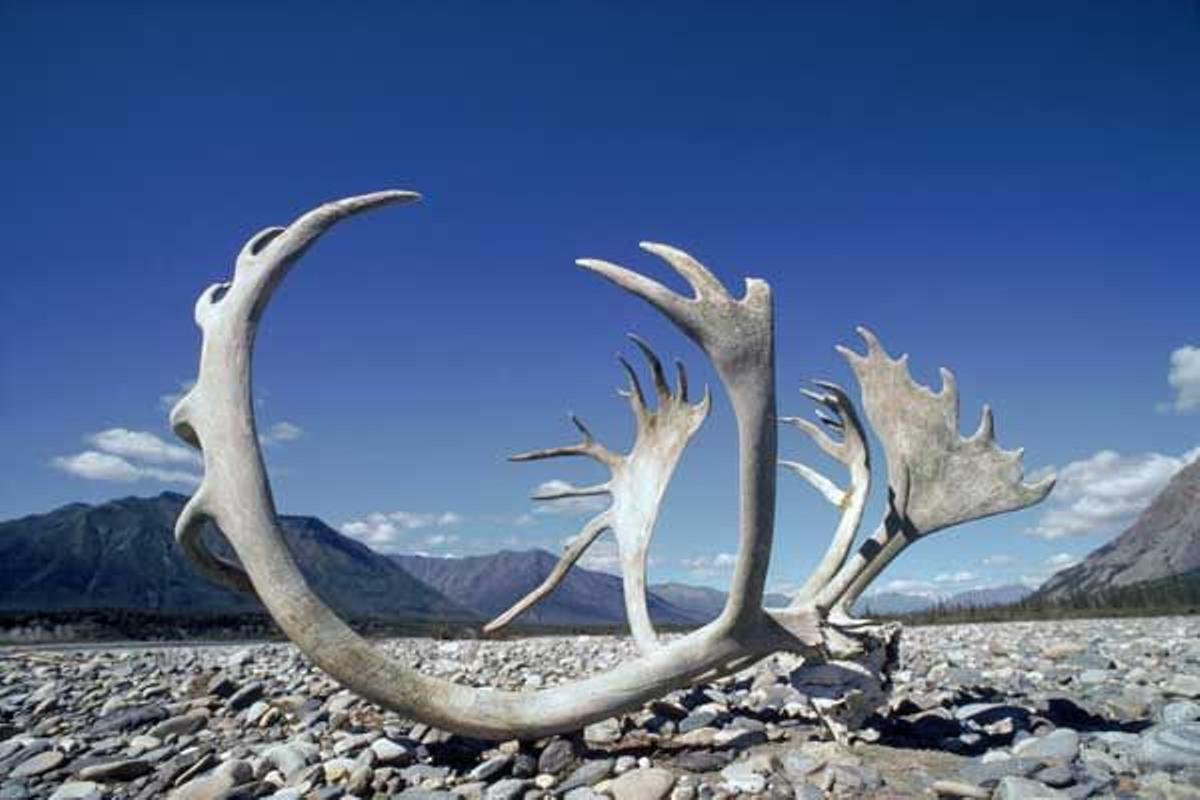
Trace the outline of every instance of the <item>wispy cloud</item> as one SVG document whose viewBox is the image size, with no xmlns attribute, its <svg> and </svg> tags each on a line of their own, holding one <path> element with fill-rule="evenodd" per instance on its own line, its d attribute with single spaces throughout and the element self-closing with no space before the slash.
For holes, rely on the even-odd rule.
<svg viewBox="0 0 1200 800">
<path fill-rule="evenodd" d="M 936 584 L 959 584 L 968 583 L 977 579 L 976 575 L 969 571 L 958 571 L 956 572 L 946 572 L 937 574 L 933 580 Z"/>
<path fill-rule="evenodd" d="M 711 555 L 703 555 L 683 558 L 680 563 L 693 577 L 702 578 L 713 577 L 731 571 L 736 564 L 737 558 L 734 553 L 722 552 Z"/>
<path fill-rule="evenodd" d="M 423 537 L 410 536 L 411 532 L 428 529 L 445 529 L 460 525 L 465 517 L 453 511 L 430 512 L 392 511 L 394 512 L 375 512 L 358 519 L 347 521 L 340 526 L 341 532 L 366 544 L 373 549 L 383 552 L 413 552 L 422 547 L 443 547 L 458 541 L 458 535 L 440 530 Z"/>
<path fill-rule="evenodd" d="M 609 503 L 609 498 L 603 494 L 598 496 L 568 497 L 551 500 L 539 500 L 531 513 L 537 515 L 580 515 L 597 512 L 605 508 Z M 550 480 L 540 484 L 533 490 L 533 494 L 549 494 L 570 489 L 570 484 L 561 480 Z"/>
<path fill-rule="evenodd" d="M 125 458 L 144 461 L 156 464 L 163 463 L 180 463 L 195 464 L 200 462 L 200 457 L 197 451 L 181 445 L 169 443 L 153 433 L 117 427 L 108 429 L 87 437 L 87 441 L 101 451 Z"/>
<path fill-rule="evenodd" d="M 1175 398 L 1169 403 L 1160 405 L 1159 410 L 1181 413 L 1200 411 L 1200 347 L 1186 345 L 1173 350 L 1169 359 L 1168 383 L 1176 392 Z"/>
<path fill-rule="evenodd" d="M 1101 451 L 1086 459 L 1072 462 L 1059 470 L 1056 489 L 1048 501 L 1049 508 L 1027 532 L 1048 539 L 1107 532 L 1128 525 L 1152 500 L 1178 471 L 1200 455 L 1200 446 L 1179 456 L 1153 453 L 1126 456 L 1110 450 Z"/>
<path fill-rule="evenodd" d="M 297 425 L 287 421 L 281 421 L 275 423 L 269 427 L 265 433 L 259 434 L 260 441 L 265 445 L 271 445 L 279 443 L 293 441 L 300 438 L 305 435 L 304 430 Z"/>
<path fill-rule="evenodd" d="M 1015 564 L 1018 560 L 1015 556 L 1007 554 L 995 554 L 984 557 L 981 561 L 982 566 L 996 567 L 1001 566 L 1007 566 Z"/>
<path fill-rule="evenodd" d="M 74 476 L 89 480 L 131 483 L 146 480 L 156 480 L 161 482 L 194 485 L 199 483 L 199 476 L 186 471 L 134 464 L 121 456 L 92 450 L 88 450 L 77 454 L 55 457 L 51 462 L 54 467 Z"/>
</svg>

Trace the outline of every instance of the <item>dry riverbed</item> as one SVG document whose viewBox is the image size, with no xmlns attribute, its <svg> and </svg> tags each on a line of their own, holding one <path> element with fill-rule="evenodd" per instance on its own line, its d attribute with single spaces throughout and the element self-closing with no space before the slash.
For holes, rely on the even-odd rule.
<svg viewBox="0 0 1200 800">
<path fill-rule="evenodd" d="M 1200 617 L 927 627 L 906 631 L 892 701 L 851 746 L 831 742 L 789 677 L 795 660 L 779 655 L 738 676 L 671 695 L 637 712 L 591 726 L 575 736 L 528 742 L 489 743 L 453 736 L 378 709 L 338 687 L 288 644 L 7 650 L 0 654 L 0 800 L 132 797 L 189 800 L 243 797 L 306 798 L 614 798 L 625 799 L 736 797 L 1200 798 Z M 634 654 L 630 641 L 617 637 L 550 637 L 512 642 L 393 640 L 385 645 L 394 655 L 421 670 L 466 683 L 533 690 L 609 668 Z"/>
</svg>

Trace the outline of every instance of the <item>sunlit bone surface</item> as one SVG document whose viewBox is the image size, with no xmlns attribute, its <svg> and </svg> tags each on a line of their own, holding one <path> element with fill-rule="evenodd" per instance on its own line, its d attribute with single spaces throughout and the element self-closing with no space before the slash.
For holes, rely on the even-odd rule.
<svg viewBox="0 0 1200 800">
<path fill-rule="evenodd" d="M 281 534 L 257 435 L 250 387 L 255 332 L 274 290 L 303 253 L 332 225 L 365 210 L 419 200 L 413 191 L 383 191 L 324 204 L 283 228 L 268 228 L 251 238 L 237 258 L 233 279 L 203 291 L 194 312 L 204 336 L 197 382 L 170 414 L 174 432 L 203 453 L 205 478 L 177 521 L 176 537 L 199 571 L 217 582 L 256 594 L 286 635 L 322 669 L 366 698 L 416 720 L 462 734 L 494 739 L 533 738 L 572 730 L 638 706 L 688 684 L 739 670 L 778 650 L 801 654 L 829 690 L 817 705 L 833 733 L 842 739 L 882 698 L 898 628 L 850 616 L 852 601 L 909 544 L 946 527 L 1036 504 L 1051 491 L 1053 479 L 1023 484 L 1019 452 L 1001 451 L 994 442 L 991 411 L 985 409 L 979 430 L 968 439 L 959 435 L 958 398 L 952 375 L 944 370 L 940 393 L 914 383 L 903 358 L 892 360 L 872 333 L 861 328 L 866 354 L 842 349 L 860 383 L 866 418 L 882 441 L 888 466 L 887 511 L 875 534 L 850 555 L 870 490 L 868 441 L 849 394 L 826 381 L 808 395 L 826 410 L 816 422 L 776 417 L 775 335 L 772 291 L 763 279 L 747 279 L 742 297 L 733 296 L 708 268 L 681 250 L 658 244 L 641 245 L 680 274 L 693 290 L 688 297 L 625 267 L 589 258 L 576 262 L 655 307 L 701 348 L 715 368 L 737 418 L 740 505 L 737 560 L 726 604 L 716 620 L 680 638 L 659 640 L 645 611 L 645 563 L 659 505 L 684 448 L 708 416 L 709 398 L 689 404 L 683 368 L 673 389 L 650 346 L 635 339 L 649 365 L 657 401 L 651 410 L 633 369 L 626 364 L 638 434 L 632 452 L 621 456 L 598 444 L 582 424 L 583 443 L 519 456 L 524 459 L 583 454 L 608 465 L 613 478 L 604 485 L 566 491 L 611 495 L 612 503 L 573 540 L 548 582 L 492 624 L 503 625 L 550 592 L 600 531 L 611 528 L 619 544 L 629 618 L 642 655 L 604 674 L 548 689 L 520 693 L 470 687 L 420 674 L 389 659 L 339 619 L 309 588 Z M 850 471 L 847 489 L 799 462 L 784 462 L 841 509 L 841 520 L 820 566 L 785 609 L 764 609 L 763 596 L 774 531 L 778 425 L 792 422 Z M 205 520 L 213 520 L 233 546 L 241 564 L 228 562 L 206 548 L 199 534 Z"/>
</svg>

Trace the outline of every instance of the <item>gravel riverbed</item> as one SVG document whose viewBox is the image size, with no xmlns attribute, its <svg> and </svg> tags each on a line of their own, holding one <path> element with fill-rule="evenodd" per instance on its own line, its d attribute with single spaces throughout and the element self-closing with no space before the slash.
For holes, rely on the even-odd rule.
<svg viewBox="0 0 1200 800">
<path fill-rule="evenodd" d="M 892 699 L 852 744 L 834 743 L 814 715 L 805 685 L 796 685 L 794 657 L 778 655 L 737 676 L 666 696 L 639 711 L 590 726 L 577 734 L 535 741 L 485 742 L 451 735 L 377 708 L 337 686 L 289 644 L 53 649 L 11 648 L 0 651 L 0 798 L 170 798 L 174 800 L 229 798 L 547 798 L 640 800 L 737 797 L 1200 798 L 1200 617 L 941 626 L 905 630 Z M 533 690 L 611 668 L 635 653 L 624 637 L 545 637 L 511 642 L 408 639 L 380 643 L 394 656 L 424 672 L 469 684 Z"/>
</svg>

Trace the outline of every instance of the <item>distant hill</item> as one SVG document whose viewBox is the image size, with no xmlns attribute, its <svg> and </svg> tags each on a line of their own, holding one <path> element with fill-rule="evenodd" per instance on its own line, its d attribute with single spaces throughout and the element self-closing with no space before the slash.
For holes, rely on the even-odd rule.
<svg viewBox="0 0 1200 800">
<path fill-rule="evenodd" d="M 128 497 L 97 505 L 71 504 L 48 513 L 0 522 L 0 611 L 130 610 L 201 615 L 262 610 L 257 601 L 207 581 L 192 569 L 174 540 L 173 525 L 188 498 L 170 492 L 149 498 Z M 353 618 L 371 617 L 392 619 L 469 618 L 469 612 L 411 576 L 395 563 L 311 517 L 282 516 L 282 531 L 312 588 L 338 612 Z M 229 546 L 221 539 L 218 550 L 232 556 Z M 213 528 L 206 535 L 216 544 L 220 537 Z"/>
<path fill-rule="evenodd" d="M 706 622 L 717 617 L 723 608 L 727 597 L 727 593 L 714 588 L 675 582 L 668 582 L 650 585 L 650 591 L 696 618 Z M 776 593 L 767 593 L 764 597 L 764 605 L 772 609 L 788 605 L 790 601 L 787 596 Z"/>
<path fill-rule="evenodd" d="M 921 613 L 939 607 L 945 609 L 986 608 L 1019 602 L 1032 594 L 1031 588 L 1018 584 L 965 591 L 941 596 L 928 596 L 894 592 L 880 592 L 863 596 L 855 606 L 856 612 L 865 616 L 872 616 Z"/>
<path fill-rule="evenodd" d="M 408 555 L 391 556 L 403 568 L 441 593 L 489 620 L 507 610 L 516 601 L 541 584 L 558 561 L 558 557 L 544 550 L 533 549 L 524 551 L 505 550 L 489 555 L 449 558 Z M 616 576 L 575 566 L 556 590 L 520 617 L 519 622 L 548 625 L 612 625 L 626 623 L 621 579 Z M 648 600 L 651 617 L 660 624 L 693 625 L 707 620 L 651 591 Z"/>
<path fill-rule="evenodd" d="M 1130 527 L 1114 540 L 1094 551 L 1079 563 L 1055 574 L 1038 589 L 1037 597 L 1048 601 L 1061 600 L 1075 594 L 1086 594 L 1184 574 L 1200 569 L 1200 459 L 1180 470 Z"/>
</svg>

